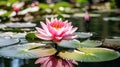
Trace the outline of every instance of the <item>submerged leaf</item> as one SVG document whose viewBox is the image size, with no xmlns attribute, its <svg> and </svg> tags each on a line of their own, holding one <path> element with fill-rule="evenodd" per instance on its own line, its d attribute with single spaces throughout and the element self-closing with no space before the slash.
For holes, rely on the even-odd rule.
<svg viewBox="0 0 120 67">
<path fill-rule="evenodd" d="M 114 39 L 105 39 L 104 43 L 103 41 L 103 46 L 111 47 L 114 48 L 118 48 L 116 49 L 120 48 L 120 39 L 116 39 L 118 38 Z"/>
<path fill-rule="evenodd" d="M 54 48 L 50 47 L 45 47 L 45 44 L 37 43 L 27 43 L 29 44 L 16 45 L 7 47 L 0 49 L 0 55 L 4 57 L 16 58 L 25 59 L 37 58 L 41 57 L 48 56 L 52 55 L 56 53 L 56 50 Z"/>
<path fill-rule="evenodd" d="M 82 42 L 79 41 L 75 39 L 71 40 L 64 40 L 59 43 L 59 46 L 70 48 L 75 48 L 88 47 L 93 47 L 100 46 L 102 43 L 100 41 L 96 42 L 98 41 L 89 40 L 89 39 Z"/>
<path fill-rule="evenodd" d="M 70 51 L 61 52 L 57 55 L 63 58 L 73 60 L 87 62 L 97 62 L 108 61 L 116 59 L 119 57 L 120 57 L 120 53 L 116 51 L 110 49 L 102 48 L 77 48 L 79 49 L 70 52 Z"/>
</svg>

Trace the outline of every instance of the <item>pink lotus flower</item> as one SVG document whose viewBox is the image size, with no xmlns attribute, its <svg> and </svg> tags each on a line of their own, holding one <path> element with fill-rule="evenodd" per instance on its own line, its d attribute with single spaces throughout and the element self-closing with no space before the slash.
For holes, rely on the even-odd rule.
<svg viewBox="0 0 120 67">
<path fill-rule="evenodd" d="M 90 16 L 88 12 L 86 11 L 84 19 L 85 19 L 85 21 L 89 22 L 90 20 Z"/>
<path fill-rule="evenodd" d="M 40 2 L 36 1 L 32 3 L 31 6 L 32 7 L 38 6 L 40 4 L 38 3 Z"/>
<path fill-rule="evenodd" d="M 74 29 L 73 26 L 72 26 L 70 21 L 68 24 L 68 21 L 64 21 L 64 23 L 60 18 L 59 20 L 55 18 L 54 20 L 53 18 L 50 20 L 46 19 L 46 24 L 45 24 L 42 22 L 40 22 L 43 29 L 36 27 L 37 33 L 35 34 L 38 38 L 46 40 L 52 40 L 57 43 L 61 41 L 62 40 L 70 40 L 76 37 L 75 33 L 74 35 L 73 33 L 77 30 L 76 26 Z"/>
<path fill-rule="evenodd" d="M 19 12 L 20 10 L 20 8 L 15 6 L 14 5 L 13 9 L 15 12 Z"/>
<path fill-rule="evenodd" d="M 73 63 L 77 64 L 78 63 L 74 61 L 72 62 L 73 61 L 63 59 L 57 56 L 53 56 L 55 55 L 47 57 L 37 59 L 35 62 L 35 64 L 36 64 L 40 63 L 41 65 L 41 67 L 73 67 L 73 64 L 71 63 Z"/>
</svg>

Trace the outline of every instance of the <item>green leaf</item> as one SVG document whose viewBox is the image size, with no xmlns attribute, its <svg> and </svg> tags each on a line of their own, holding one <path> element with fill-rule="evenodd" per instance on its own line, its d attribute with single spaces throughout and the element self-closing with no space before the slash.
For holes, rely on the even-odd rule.
<svg viewBox="0 0 120 67">
<path fill-rule="evenodd" d="M 50 47 L 46 47 L 46 44 L 36 43 L 30 43 L 26 44 L 23 44 L 11 46 L 2 48 L 1 50 L 0 48 L 0 56 L 12 58 L 28 59 L 37 58 L 41 57 L 48 56 L 52 55 L 56 53 L 56 50 L 54 48 Z"/>
<path fill-rule="evenodd" d="M 100 46 L 102 43 L 100 41 L 96 42 L 98 41 L 89 40 L 89 39 L 82 42 L 79 41 L 75 39 L 71 40 L 62 40 L 58 45 L 63 47 L 70 48 L 78 48 L 89 47 L 93 47 Z"/>
<path fill-rule="evenodd" d="M 76 60 L 76 61 L 89 62 L 100 62 L 113 60 L 118 58 L 119 56 L 120 58 L 120 53 L 116 51 L 110 49 L 104 48 L 78 48 L 77 50 L 71 51 L 69 51 L 61 52 L 57 55 L 65 59 Z"/>
<path fill-rule="evenodd" d="M 82 42 L 81 42 L 83 47 L 94 47 L 102 45 L 102 42 L 101 41 L 97 41 L 86 39 L 88 40 L 86 40 Z"/>
<path fill-rule="evenodd" d="M 41 8 L 39 9 L 45 9 L 50 8 L 48 4 L 42 3 L 41 2 L 38 6 Z"/>
<path fill-rule="evenodd" d="M 88 0 L 76 0 L 76 2 L 80 4 L 84 3 L 88 3 Z"/>
<path fill-rule="evenodd" d="M 60 18 L 64 21 L 65 19 L 62 15 L 58 14 L 57 19 L 61 19 Z"/>
<path fill-rule="evenodd" d="M 55 4 L 54 8 L 58 8 L 57 9 L 60 7 L 71 7 L 72 5 L 70 3 L 66 2 L 59 2 Z"/>
<path fill-rule="evenodd" d="M 80 46 L 81 44 L 78 40 L 72 39 L 74 40 L 63 40 L 57 45 L 60 46 L 68 48 L 76 48 Z"/>
<path fill-rule="evenodd" d="M 26 38 L 34 38 L 32 39 L 37 38 L 35 35 L 35 33 L 28 33 L 26 36 Z"/>
<path fill-rule="evenodd" d="M 94 34 L 90 33 L 80 32 L 77 32 L 73 33 L 77 35 L 77 38 L 88 38 L 92 36 Z"/>
<path fill-rule="evenodd" d="M 13 11 L 8 11 L 4 14 L 0 16 L 5 17 L 9 17 L 9 16 L 12 12 Z"/>
<path fill-rule="evenodd" d="M 25 36 L 26 40 L 34 42 L 32 41 L 41 41 L 41 39 L 40 39 L 37 37 L 36 37 L 34 32 L 31 32 L 29 33 Z"/>
<path fill-rule="evenodd" d="M 13 4 L 18 1 L 20 0 L 8 0 L 7 2 L 11 4 Z"/>
</svg>

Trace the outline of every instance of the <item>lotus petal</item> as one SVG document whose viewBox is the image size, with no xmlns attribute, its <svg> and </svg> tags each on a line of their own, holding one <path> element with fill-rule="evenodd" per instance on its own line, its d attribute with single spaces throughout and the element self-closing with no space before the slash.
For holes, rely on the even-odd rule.
<svg viewBox="0 0 120 67">
<path fill-rule="evenodd" d="M 51 47 L 47 47 L 46 49 L 45 44 L 37 43 L 27 43 L 29 44 L 16 45 L 7 47 L 0 49 L 0 55 L 4 57 L 15 58 L 26 59 L 37 58 L 41 57 L 48 56 L 52 55 L 56 53 L 56 50 L 55 49 Z"/>
<path fill-rule="evenodd" d="M 82 42 L 79 41 L 75 39 L 71 40 L 62 40 L 59 44 L 59 46 L 70 48 L 75 48 L 88 47 L 93 47 L 100 46 L 102 43 L 100 41 L 96 42 L 98 41 L 89 40 L 89 39 Z"/>
<path fill-rule="evenodd" d="M 14 39 L 10 38 L 0 37 L 0 47 L 2 47 L 14 44 L 18 43 L 20 41 L 18 39 Z"/>
<path fill-rule="evenodd" d="M 57 55 L 63 58 L 73 60 L 85 62 L 100 62 L 113 60 L 118 58 L 119 56 L 120 58 L 120 53 L 116 51 L 110 49 L 104 48 L 78 48 L 77 50 L 71 51 L 69 51 L 61 52 Z"/>
</svg>

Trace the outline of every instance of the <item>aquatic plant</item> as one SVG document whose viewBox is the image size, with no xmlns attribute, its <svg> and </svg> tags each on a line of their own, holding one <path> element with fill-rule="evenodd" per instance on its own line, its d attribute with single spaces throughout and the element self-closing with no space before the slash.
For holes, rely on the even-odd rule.
<svg viewBox="0 0 120 67">
<path fill-rule="evenodd" d="M 53 42 L 54 43 L 50 43 L 54 45 L 53 47 L 56 49 L 56 53 L 50 56 L 45 57 L 41 57 L 34 63 L 36 64 L 40 63 L 41 65 L 41 67 L 49 67 L 47 66 L 54 67 L 72 67 L 74 66 L 71 61 L 75 61 L 92 62 L 99 62 L 108 61 L 118 58 L 120 56 L 119 52 L 115 51 L 111 49 L 98 47 L 96 46 L 99 46 L 103 43 L 101 42 L 95 41 L 88 39 L 87 39 L 83 41 L 82 42 L 76 39 L 80 37 L 79 35 L 81 34 L 77 33 L 73 33 L 77 30 L 77 27 L 73 28 L 72 24 L 67 21 L 64 21 L 63 23 L 62 19 L 52 18 L 50 19 L 52 20 L 46 19 L 46 23 L 45 25 L 42 21 L 41 24 L 41 25 L 43 29 L 36 27 L 37 32 L 34 34 L 39 38 L 45 40 L 52 40 Z"/>
</svg>

